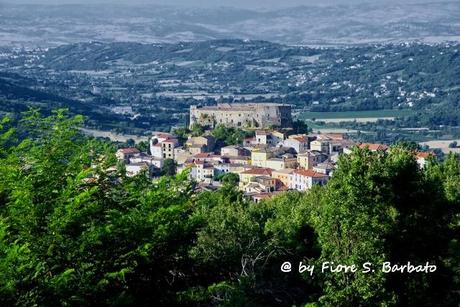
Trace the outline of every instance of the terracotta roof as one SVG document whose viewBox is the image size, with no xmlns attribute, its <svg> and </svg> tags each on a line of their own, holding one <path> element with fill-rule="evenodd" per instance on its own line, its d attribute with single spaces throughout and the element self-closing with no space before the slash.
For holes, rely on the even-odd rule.
<svg viewBox="0 0 460 307">
<path fill-rule="evenodd" d="M 309 169 L 300 169 L 296 170 L 292 173 L 307 177 L 328 177 L 327 175 L 317 172 L 314 171 Z"/>
<path fill-rule="evenodd" d="M 176 143 L 177 141 L 177 139 L 168 137 L 167 139 L 162 142 L 163 143 Z"/>
<path fill-rule="evenodd" d="M 424 159 L 425 159 L 431 156 L 434 156 L 434 153 L 430 152 L 416 152 L 416 157 L 419 159 L 423 158 Z"/>
<path fill-rule="evenodd" d="M 125 148 L 118 150 L 120 151 L 124 154 L 133 154 L 140 153 L 140 151 L 136 148 Z"/>
<path fill-rule="evenodd" d="M 389 146 L 382 144 L 377 144 L 363 143 L 358 146 L 362 149 L 367 148 L 372 151 L 384 151 L 388 150 Z"/>
<path fill-rule="evenodd" d="M 307 137 L 294 137 L 290 139 L 293 139 L 299 142 L 306 142 L 308 141 Z"/>
<path fill-rule="evenodd" d="M 241 174 L 262 175 L 267 175 L 271 176 L 272 172 L 272 169 L 268 168 L 253 168 L 242 172 Z"/>
</svg>

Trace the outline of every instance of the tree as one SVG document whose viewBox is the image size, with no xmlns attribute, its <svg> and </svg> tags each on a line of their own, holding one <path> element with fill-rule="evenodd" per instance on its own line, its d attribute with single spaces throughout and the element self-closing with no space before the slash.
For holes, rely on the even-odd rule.
<svg viewBox="0 0 460 307">
<path fill-rule="evenodd" d="M 301 120 L 295 120 L 297 121 L 293 121 L 293 132 L 296 134 L 307 134 L 311 132 L 312 131 L 311 128 L 309 128 L 306 122 Z"/>
<path fill-rule="evenodd" d="M 225 173 L 220 179 L 220 180 L 222 183 L 234 186 L 238 184 L 239 180 L 239 175 L 234 173 Z"/>
<path fill-rule="evenodd" d="M 313 222 L 321 247 L 321 262 L 329 261 L 338 264 L 362 266 L 366 262 L 377 264 L 384 262 L 387 255 L 384 243 L 385 236 L 389 233 L 394 217 L 394 213 L 386 195 L 390 193 L 388 184 L 386 180 L 387 172 L 384 162 L 378 155 L 366 150 L 359 150 L 355 149 L 352 155 L 345 155 L 340 157 L 338 167 L 315 208 Z M 339 274 L 328 272 L 324 275 L 324 296 L 321 300 L 327 304 L 340 305 L 373 305 L 388 304 L 393 301 L 393 293 L 388 293 L 384 286 L 386 279 L 384 272 L 378 271 L 371 275 L 360 272 Z"/>
<path fill-rule="evenodd" d="M 204 131 L 204 128 L 200 125 L 198 123 L 194 123 L 191 128 L 191 135 L 195 137 L 203 135 Z"/>
<path fill-rule="evenodd" d="M 176 173 L 176 162 L 172 159 L 165 159 L 164 162 L 161 172 L 161 175 L 164 176 L 174 176 Z"/>
</svg>

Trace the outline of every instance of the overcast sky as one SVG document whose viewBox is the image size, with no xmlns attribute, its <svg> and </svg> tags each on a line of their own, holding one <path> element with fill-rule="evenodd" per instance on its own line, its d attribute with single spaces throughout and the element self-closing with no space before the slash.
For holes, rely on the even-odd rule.
<svg viewBox="0 0 460 307">
<path fill-rule="evenodd" d="M 376 2 L 380 3 L 391 2 L 396 3 L 400 1 L 396 0 L 317 0 L 132 0 L 128 1 L 118 0 L 14 0 L 0 0 L 0 3 L 22 3 L 45 4 L 87 4 L 102 3 L 125 4 L 156 4 L 169 5 L 192 6 L 209 7 L 224 6 L 228 6 L 244 8 L 273 8 L 293 6 L 306 5 L 344 4 L 347 4 L 365 2 Z M 404 2 L 410 3 L 421 2 L 444 2 L 447 0 L 404 0 Z"/>
</svg>

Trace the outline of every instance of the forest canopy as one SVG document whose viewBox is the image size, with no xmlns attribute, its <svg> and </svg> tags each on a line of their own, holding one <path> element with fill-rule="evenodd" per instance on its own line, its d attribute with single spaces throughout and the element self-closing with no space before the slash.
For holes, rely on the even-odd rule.
<svg viewBox="0 0 460 307">
<path fill-rule="evenodd" d="M 327 186 L 317 186 L 305 193 L 290 191 L 256 204 L 245 199 L 230 180 L 215 192 L 196 192 L 186 172 L 173 176 L 164 176 L 154 181 L 144 174 L 127 178 L 124 168 L 118 167 L 113 144 L 81 135 L 82 116 L 70 117 L 61 109 L 44 118 L 32 109 L 17 119 L 5 117 L 0 121 L 0 302 L 1 306 L 58 305 L 193 305 L 268 306 L 272 305 L 345 306 L 456 306 L 459 300 L 460 270 L 459 220 L 460 190 L 460 159 L 451 154 L 442 161 L 430 160 L 422 170 L 417 164 L 412 151 L 402 146 L 393 146 L 388 153 L 373 153 L 366 149 L 358 149 L 339 158 L 338 167 Z M 367 261 L 375 264 L 375 272 L 307 274 L 296 271 L 299 262 L 319 265 L 325 261 L 360 266 Z M 384 273 L 377 269 L 385 260 L 394 263 L 435 264 L 438 269 L 432 273 Z M 293 272 L 281 273 L 280 266 L 286 261 L 293 263 Z"/>
</svg>

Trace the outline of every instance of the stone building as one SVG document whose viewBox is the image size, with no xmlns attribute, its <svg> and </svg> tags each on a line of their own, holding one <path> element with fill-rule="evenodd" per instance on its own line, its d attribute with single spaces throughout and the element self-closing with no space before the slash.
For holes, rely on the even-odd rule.
<svg viewBox="0 0 460 307">
<path fill-rule="evenodd" d="M 222 124 L 228 127 L 233 127 L 261 129 L 274 127 L 289 128 L 292 126 L 291 106 L 286 104 L 266 103 L 220 103 L 215 106 L 190 106 L 190 128 L 196 123 L 205 126 L 213 127 Z"/>
</svg>

